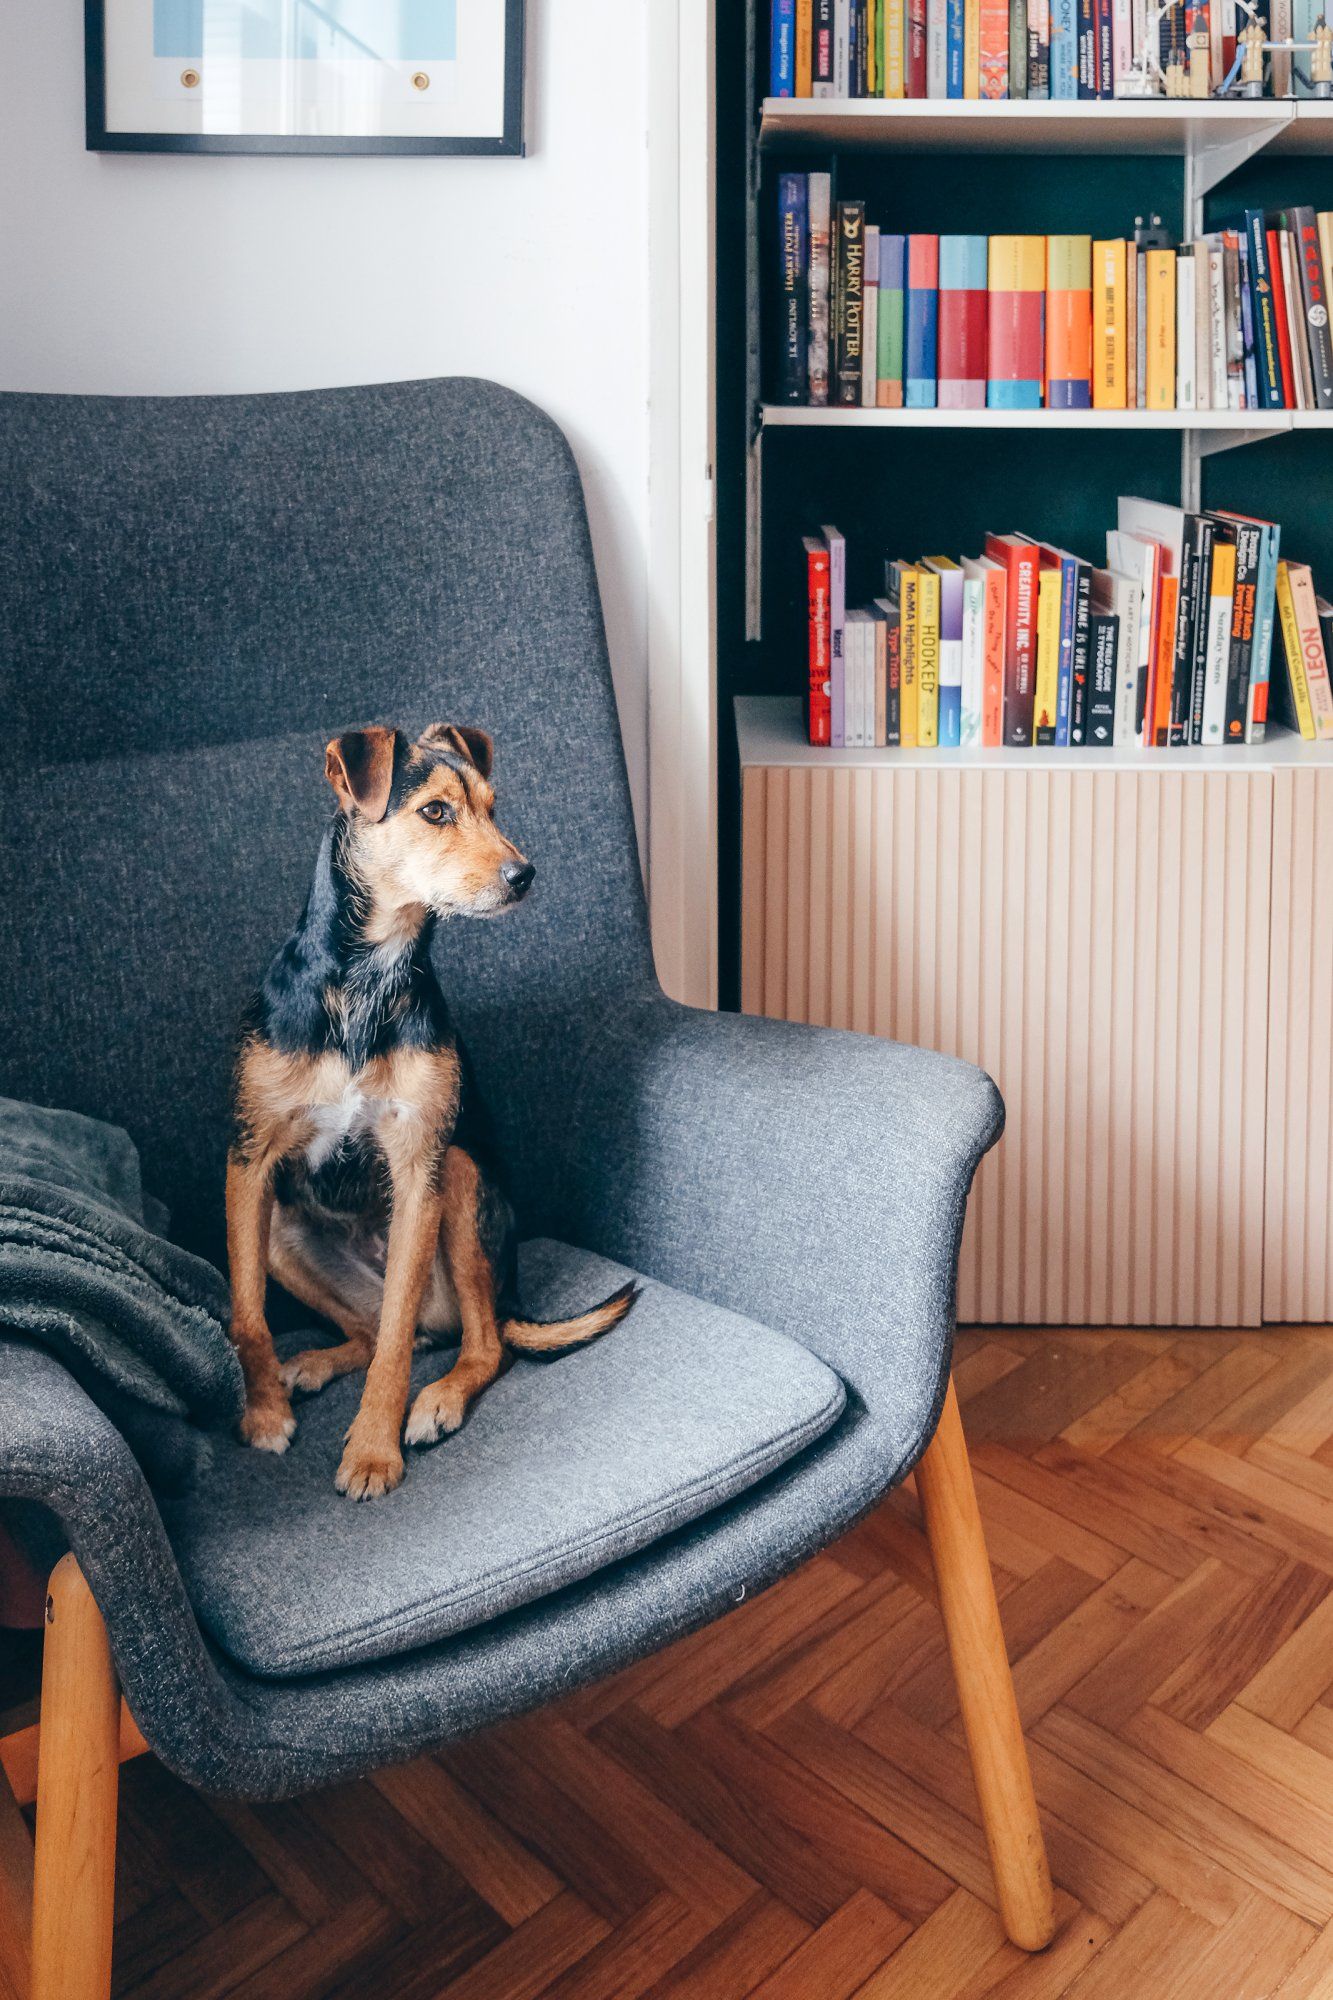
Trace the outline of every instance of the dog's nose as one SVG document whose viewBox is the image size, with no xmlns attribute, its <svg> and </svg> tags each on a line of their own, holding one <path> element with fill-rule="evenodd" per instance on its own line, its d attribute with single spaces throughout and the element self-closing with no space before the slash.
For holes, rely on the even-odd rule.
<svg viewBox="0 0 1333 2000">
<path fill-rule="evenodd" d="M 501 864 L 500 873 L 508 888 L 511 900 L 517 901 L 525 895 L 534 880 L 536 871 L 534 865 L 528 862 L 507 862 Z"/>
</svg>

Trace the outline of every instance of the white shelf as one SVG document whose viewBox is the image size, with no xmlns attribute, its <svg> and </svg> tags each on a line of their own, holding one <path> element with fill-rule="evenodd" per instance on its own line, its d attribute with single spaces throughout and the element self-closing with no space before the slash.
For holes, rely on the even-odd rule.
<svg viewBox="0 0 1333 2000">
<path fill-rule="evenodd" d="M 800 697 L 736 697 L 735 708 L 741 768 L 770 767 L 815 769 L 892 767 L 905 770 L 1013 770 L 1137 772 L 1146 775 L 1188 772 L 1259 772 L 1295 766 L 1333 766 L 1333 742 L 1307 743 L 1293 732 L 1271 724 L 1264 744 L 1148 750 L 1077 748 L 959 750 L 845 749 L 811 746 L 805 738 Z"/>
<path fill-rule="evenodd" d="M 821 407 L 767 404 L 760 411 L 763 428 L 866 429 L 907 430 L 913 429 L 1050 430 L 1218 434 L 1234 444 L 1298 428 L 1333 429 L 1333 412 L 1084 410 L 894 409 L 875 407 Z"/>
<path fill-rule="evenodd" d="M 1100 102 L 837 99 L 766 99 L 762 107 L 760 145 L 767 149 L 797 145 L 901 151 L 981 151 L 1139 153 L 1182 157 L 1225 147 L 1240 159 L 1263 146 L 1276 151 L 1333 152 L 1333 103 L 1149 99 Z"/>
</svg>

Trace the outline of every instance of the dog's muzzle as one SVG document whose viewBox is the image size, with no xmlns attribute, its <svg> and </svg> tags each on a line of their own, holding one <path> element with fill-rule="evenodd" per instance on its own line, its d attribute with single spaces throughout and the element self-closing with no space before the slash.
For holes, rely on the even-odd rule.
<svg viewBox="0 0 1333 2000">
<path fill-rule="evenodd" d="M 516 903 L 525 896 L 535 877 L 535 866 L 529 862 L 506 862 L 501 865 L 499 872 L 506 885 L 508 900 Z"/>
</svg>

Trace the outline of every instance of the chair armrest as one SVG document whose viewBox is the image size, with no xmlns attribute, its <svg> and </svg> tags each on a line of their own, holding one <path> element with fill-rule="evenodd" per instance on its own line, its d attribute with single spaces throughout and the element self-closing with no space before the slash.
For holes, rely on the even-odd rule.
<svg viewBox="0 0 1333 2000">
<path fill-rule="evenodd" d="M 1004 1108 L 996 1086 L 982 1071 L 953 1058 L 862 1035 L 764 1019 L 686 1009 L 656 995 L 618 1000 L 591 1037 L 578 1083 L 571 1129 L 569 1186 L 581 1241 L 652 1276 L 735 1309 L 800 1339 L 819 1353 L 871 1404 L 888 1367 L 932 1369 L 931 1404 L 937 1413 L 953 1330 L 956 1266 L 967 1197 L 978 1162 L 1003 1130 Z"/>
</svg>

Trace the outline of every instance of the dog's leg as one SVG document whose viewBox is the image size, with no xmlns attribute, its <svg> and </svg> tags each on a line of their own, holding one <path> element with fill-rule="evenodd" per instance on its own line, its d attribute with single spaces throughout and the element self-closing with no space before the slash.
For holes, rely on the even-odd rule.
<svg viewBox="0 0 1333 2000">
<path fill-rule="evenodd" d="M 246 1386 L 246 1408 L 240 1425 L 242 1437 L 256 1448 L 283 1453 L 296 1429 L 288 1397 L 282 1384 L 265 1310 L 266 1277 L 273 1198 L 273 1160 L 262 1152 L 248 1157 L 235 1147 L 229 1155 L 226 1180 L 226 1219 L 232 1307 L 230 1332 L 242 1365 Z"/>
<path fill-rule="evenodd" d="M 298 1221 L 288 1219 L 290 1212 L 277 1208 L 271 1230 L 268 1267 L 272 1276 L 297 1300 L 334 1323 L 345 1336 L 342 1345 L 304 1350 L 280 1365 L 280 1378 L 286 1391 L 316 1392 L 338 1377 L 367 1367 L 375 1347 L 375 1319 L 361 1312 L 337 1291 L 334 1279 L 320 1268 L 313 1246 L 307 1241 Z"/>
<path fill-rule="evenodd" d="M 335 1483 L 339 1491 L 358 1499 L 377 1497 L 395 1488 L 404 1476 L 401 1445 L 418 1311 L 437 1249 L 443 1196 L 438 1158 L 419 1157 L 398 1163 L 388 1146 L 393 1198 L 380 1326 L 359 1410 L 350 1428 Z"/>
<path fill-rule="evenodd" d="M 469 1154 L 453 1146 L 446 1155 L 441 1239 L 449 1272 L 458 1300 L 463 1330 L 459 1358 L 447 1375 L 422 1389 L 414 1401 L 405 1434 L 409 1445 L 427 1445 L 460 1427 L 470 1402 L 496 1379 L 502 1365 L 503 1351 L 496 1320 L 493 1270 L 480 1240 L 478 1225 L 480 1174 Z"/>
</svg>

